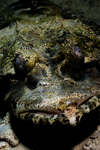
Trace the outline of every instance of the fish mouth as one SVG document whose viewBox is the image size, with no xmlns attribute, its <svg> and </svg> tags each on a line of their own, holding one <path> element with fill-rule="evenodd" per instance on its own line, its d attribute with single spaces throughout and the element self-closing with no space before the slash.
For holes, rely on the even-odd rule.
<svg viewBox="0 0 100 150">
<path fill-rule="evenodd" d="M 79 114 L 78 116 L 79 112 L 78 114 L 77 109 L 75 105 L 72 105 L 68 107 L 62 111 L 63 110 L 51 108 L 49 107 L 50 108 L 45 108 L 35 109 L 37 108 L 33 109 L 35 108 L 28 109 L 30 108 L 26 109 L 25 109 L 18 111 L 18 113 L 16 112 L 15 116 L 16 116 L 21 119 L 24 120 L 31 121 L 36 124 L 53 124 L 59 122 L 63 124 L 68 124 L 68 123 L 72 125 L 73 126 L 74 126 L 78 123 L 76 122 L 79 121 L 81 117 Z M 77 115 L 76 113 L 77 112 Z"/>
</svg>

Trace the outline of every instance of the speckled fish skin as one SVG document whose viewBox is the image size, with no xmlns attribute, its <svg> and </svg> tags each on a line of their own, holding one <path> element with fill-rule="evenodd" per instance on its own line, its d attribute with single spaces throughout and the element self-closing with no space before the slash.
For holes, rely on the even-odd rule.
<svg viewBox="0 0 100 150">
<path fill-rule="evenodd" d="M 94 32 L 88 27 L 87 27 L 81 22 L 79 20 L 63 19 L 59 13 L 55 15 L 51 12 L 46 14 L 37 14 L 33 17 L 28 14 L 21 14 L 21 20 L 17 21 L 12 25 L 0 30 L 0 47 L 2 47 L 0 51 L 3 56 L 1 60 L 1 69 L 2 75 L 15 75 L 15 79 L 11 80 L 11 87 L 8 92 L 4 99 L 5 102 L 9 101 L 11 105 L 12 109 L 14 115 L 22 119 L 34 122 L 36 124 L 53 124 L 57 122 L 60 122 L 64 124 L 70 124 L 74 126 L 80 121 L 82 116 L 86 113 L 88 113 L 94 109 L 100 104 L 100 100 L 98 94 L 96 94 L 100 92 L 97 83 L 97 78 L 99 81 L 100 75 L 99 69 L 100 47 L 99 40 Z M 89 99 L 86 103 L 82 103 L 77 109 L 77 103 L 87 96 L 91 95 L 91 94 L 95 93 L 93 97 Z M 78 57 L 74 57 L 73 51 L 74 49 L 77 56 L 82 56 L 82 59 L 78 59 Z M 91 66 L 92 61 L 96 61 L 95 66 Z M 17 80 L 16 85 L 17 86 L 13 85 L 14 80 Z M 77 53 L 76 48 L 81 49 Z"/>
</svg>

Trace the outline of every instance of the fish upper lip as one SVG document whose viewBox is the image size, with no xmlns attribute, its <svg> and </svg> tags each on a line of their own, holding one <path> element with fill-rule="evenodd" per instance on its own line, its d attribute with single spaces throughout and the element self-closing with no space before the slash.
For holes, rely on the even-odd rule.
<svg viewBox="0 0 100 150">
<path fill-rule="evenodd" d="M 50 116 L 51 115 L 56 115 L 57 113 L 57 115 L 62 113 L 65 112 L 57 109 L 51 108 L 29 108 L 31 109 L 27 108 L 29 109 L 25 109 L 18 111 L 19 112 L 15 114 L 19 115 L 25 113 L 34 113 L 44 115 Z"/>
</svg>

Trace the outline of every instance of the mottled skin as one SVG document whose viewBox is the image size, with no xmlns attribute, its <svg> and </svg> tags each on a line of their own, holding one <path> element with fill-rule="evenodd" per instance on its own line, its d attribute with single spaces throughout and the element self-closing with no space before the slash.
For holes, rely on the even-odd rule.
<svg viewBox="0 0 100 150">
<path fill-rule="evenodd" d="M 1 30 L 0 31 L 0 52 L 3 56 L 0 62 L 1 64 L 1 80 L 2 82 L 4 77 L 9 81 L 9 85 L 7 90 L 3 89 L 4 95 L 2 96 L 3 101 L 11 106 L 11 110 L 16 117 L 26 120 L 30 121 L 36 124 L 53 124 L 59 122 L 63 124 L 70 124 L 74 126 L 79 122 L 81 118 L 84 114 L 88 113 L 100 105 L 99 90 L 98 86 L 97 81 L 100 81 L 99 63 L 100 53 L 100 42 L 96 35 L 91 29 L 87 27 L 78 20 L 72 20 L 64 19 L 59 15 L 36 14 L 34 17 L 29 15 L 30 14 L 20 14 L 22 19 L 9 26 Z M 3 119 L 1 122 L 2 137 L 7 141 L 11 141 L 8 136 L 4 135 L 2 126 L 10 122 L 10 119 Z M 13 145 L 13 142 L 10 143 L 14 146 L 17 145 L 15 140 Z M 3 85 L 1 84 L 1 90 Z M 12 135 L 12 129 L 11 131 L 11 137 Z"/>
</svg>

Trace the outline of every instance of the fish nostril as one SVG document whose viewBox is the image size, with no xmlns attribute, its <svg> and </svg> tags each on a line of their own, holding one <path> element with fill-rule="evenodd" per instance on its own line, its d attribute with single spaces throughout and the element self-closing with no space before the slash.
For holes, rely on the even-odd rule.
<svg viewBox="0 0 100 150">
<path fill-rule="evenodd" d="M 39 83 L 39 86 L 44 86 L 44 87 L 49 85 L 49 82 L 48 82 L 43 81 Z"/>
</svg>

